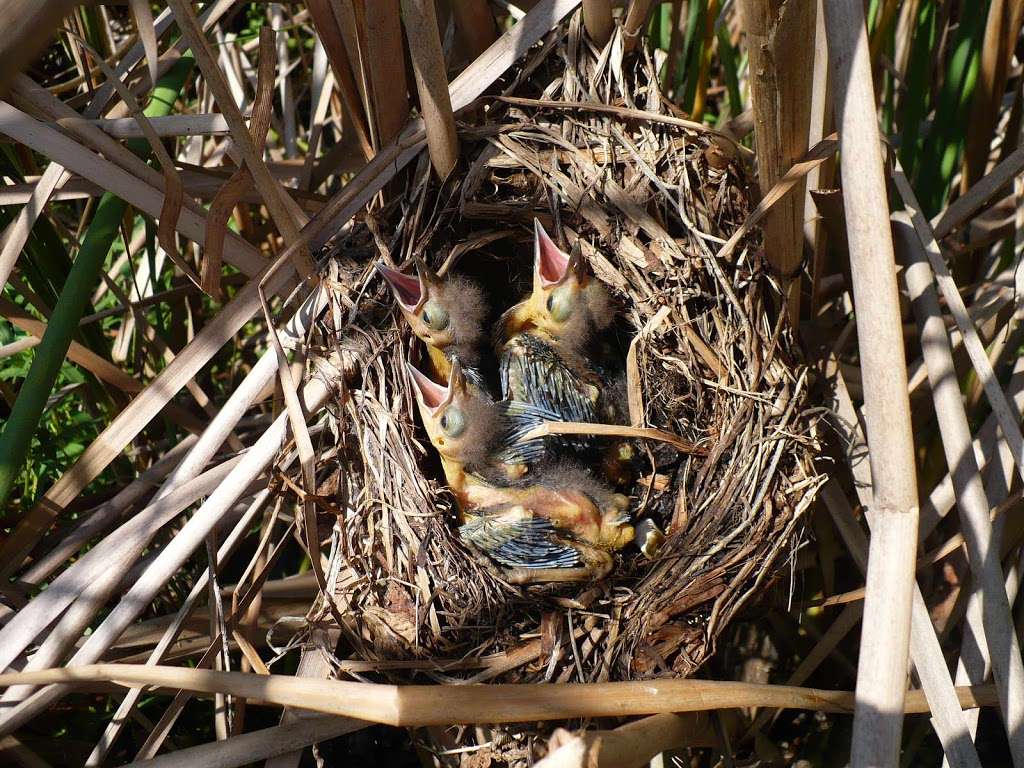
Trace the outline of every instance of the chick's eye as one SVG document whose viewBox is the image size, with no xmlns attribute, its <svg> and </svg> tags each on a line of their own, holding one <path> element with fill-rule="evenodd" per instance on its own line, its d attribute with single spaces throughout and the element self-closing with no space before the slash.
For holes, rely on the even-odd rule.
<svg viewBox="0 0 1024 768">
<path fill-rule="evenodd" d="M 466 427 L 465 418 L 461 409 L 453 407 L 449 407 L 440 418 L 440 425 L 442 430 L 450 437 L 454 438 L 458 437 L 465 431 Z"/>
<path fill-rule="evenodd" d="M 547 299 L 546 306 L 548 312 L 552 319 L 557 322 L 563 322 L 569 318 L 573 310 L 573 296 L 566 286 L 561 286 L 550 293 Z"/>
<path fill-rule="evenodd" d="M 431 300 L 425 304 L 421 316 L 424 323 L 432 330 L 439 331 L 446 329 L 449 324 L 449 315 L 446 309 L 435 301 Z"/>
</svg>

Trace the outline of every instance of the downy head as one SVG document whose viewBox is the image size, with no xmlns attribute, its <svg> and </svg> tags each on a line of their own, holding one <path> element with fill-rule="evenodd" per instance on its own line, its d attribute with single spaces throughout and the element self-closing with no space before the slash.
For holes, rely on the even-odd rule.
<svg viewBox="0 0 1024 768">
<path fill-rule="evenodd" d="M 534 259 L 533 286 L 530 296 L 507 312 L 503 320 L 506 335 L 535 328 L 571 346 L 582 347 L 595 333 L 610 325 L 614 315 L 610 297 L 602 284 L 589 272 L 578 245 L 568 254 L 558 248 L 536 218 L 534 224 Z"/>
<path fill-rule="evenodd" d="M 431 442 L 444 459 L 466 466 L 478 466 L 483 464 L 493 452 L 503 433 L 502 419 L 497 404 L 478 389 L 469 385 L 457 357 L 453 362 L 447 386 L 436 383 L 414 366 L 406 363 L 423 423 Z"/>
<path fill-rule="evenodd" d="M 441 278 L 422 261 L 415 258 L 416 275 L 412 276 L 378 262 L 375 266 L 391 288 L 400 310 L 416 336 L 430 346 L 439 350 L 456 352 L 465 360 L 472 360 L 477 356 L 483 334 L 486 309 L 482 291 L 475 283 L 458 276 Z"/>
</svg>

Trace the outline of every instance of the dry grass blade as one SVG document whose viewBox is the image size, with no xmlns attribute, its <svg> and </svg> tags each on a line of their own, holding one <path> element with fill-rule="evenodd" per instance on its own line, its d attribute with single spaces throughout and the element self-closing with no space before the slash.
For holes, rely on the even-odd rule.
<svg viewBox="0 0 1024 768">
<path fill-rule="evenodd" d="M 413 685 L 400 686 L 159 666 L 95 664 L 31 672 L 0 675 L 0 687 L 25 684 L 72 685 L 77 682 L 104 681 L 127 685 L 145 685 L 212 693 L 220 692 L 277 705 L 361 719 L 396 726 L 415 726 L 560 720 L 578 717 L 619 717 L 676 712 L 697 712 L 741 706 L 760 706 L 851 713 L 855 698 L 851 692 L 722 681 L 676 679 L 610 683 L 517 685 L 509 684 L 444 686 L 444 707 L 438 707 L 438 686 Z M 963 707 L 992 706 L 996 698 L 992 685 L 957 689 L 958 700 Z M 927 701 L 919 691 L 908 693 L 905 712 L 927 712 Z"/>
<path fill-rule="evenodd" d="M 971 600 L 968 607 L 971 614 L 980 614 L 983 631 L 973 633 L 980 653 L 981 668 L 966 670 L 984 681 L 989 664 L 995 677 L 1015 765 L 1024 765 L 1024 668 L 1004 586 L 1004 578 L 989 516 L 990 506 L 971 444 L 971 433 L 958 382 L 952 354 L 925 248 L 914 231 L 907 216 L 897 226 L 908 264 L 905 279 L 921 330 L 921 346 L 927 365 L 944 449 L 956 492 L 972 571 L 979 581 L 981 604 Z M 897 185 L 903 195 L 908 186 L 901 170 L 897 168 Z M 1012 447 L 1014 438 L 1004 431 Z M 970 351 L 970 335 L 964 334 Z"/>
<path fill-rule="evenodd" d="M 150 4 L 147 0 L 130 0 L 130 8 L 135 24 L 136 29 L 143 44 L 151 83 L 157 82 L 158 76 L 158 45 L 157 36 Z"/>
<path fill-rule="evenodd" d="M 286 419 L 282 415 L 241 458 L 225 479 L 132 585 L 116 606 L 105 618 L 69 661 L 69 665 L 83 665 L 97 661 L 144 609 L 190 556 L 195 548 L 201 545 L 222 516 L 264 471 L 280 449 L 286 432 Z M 0 718 L 0 732 L 11 732 L 65 693 L 59 686 L 52 686 L 35 694 Z M 317 412 L 331 390 L 321 379 L 314 378 L 304 387 L 305 405 L 308 412 Z"/>
<path fill-rule="evenodd" d="M 973 365 L 984 387 L 985 394 L 1012 451 L 1019 474 L 1024 478 L 1024 439 L 1015 409 L 1011 407 L 997 379 L 991 362 L 953 277 L 942 254 L 931 226 L 922 212 L 912 189 L 902 170 L 897 167 L 894 177 L 896 187 L 907 209 L 923 250 L 934 271 L 934 278 L 963 337 L 964 344 Z"/>
<path fill-rule="evenodd" d="M 879 134 L 863 9 L 860 5 L 826 0 L 825 7 L 830 59 L 836 77 L 834 98 L 842 149 L 841 158 L 848 237 L 855 302 L 873 306 L 873 312 L 856 314 L 867 415 L 867 437 L 872 459 L 875 521 L 867 574 L 865 606 L 857 680 L 858 701 L 854 719 L 852 766 L 895 766 L 898 760 L 909 646 L 918 521 L 916 475 L 899 304 Z"/>
<path fill-rule="evenodd" d="M 66 168 L 94 181 L 105 189 L 126 200 L 131 200 L 141 210 L 155 218 L 160 217 L 165 205 L 165 196 L 162 190 L 149 185 L 143 179 L 88 151 L 62 134 L 48 127 L 9 105 L 0 103 L 0 132 L 5 134 L 51 158 Z M 197 242 L 202 242 L 205 236 L 206 222 L 201 216 L 185 207 L 175 222 L 181 234 Z M 231 248 L 226 254 L 233 263 L 248 274 L 257 274 L 266 266 L 264 261 L 252 247 Z"/>
<path fill-rule="evenodd" d="M 913 588 L 910 645 L 911 657 L 923 690 L 932 710 L 934 727 L 948 759 L 953 766 L 980 767 L 980 761 L 972 741 L 967 719 L 957 704 L 955 688 L 949 674 L 943 654 L 920 589 L 914 584 Z M 834 522 L 855 561 L 863 572 L 867 571 L 869 559 L 868 541 L 857 523 L 847 500 L 833 480 L 822 489 L 822 495 Z M 868 520 L 874 529 L 877 520 L 872 512 Z"/>
<path fill-rule="evenodd" d="M 1024 171 L 1024 147 L 1019 147 L 1008 156 L 967 191 L 933 219 L 932 224 L 935 238 L 941 240 L 963 224 L 998 192 Z"/>
<path fill-rule="evenodd" d="M 0 79 L 0 96 L 5 95 L 11 80 L 30 61 L 35 57 L 60 23 L 61 18 L 78 5 L 77 0 L 8 0 L 4 8 L 6 22 L 0 35 L 0 56 L 5 63 Z"/>
</svg>

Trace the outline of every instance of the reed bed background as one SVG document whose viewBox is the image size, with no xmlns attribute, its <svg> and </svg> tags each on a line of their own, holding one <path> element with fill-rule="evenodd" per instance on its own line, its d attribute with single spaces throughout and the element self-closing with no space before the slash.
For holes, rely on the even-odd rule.
<svg viewBox="0 0 1024 768">
<path fill-rule="evenodd" d="M 1023 159 L 1020 2 L 697 0 L 307 0 L 303 2 L 6 2 L 1 36 L 0 339 L 0 759 L 19 765 L 331 765 L 357 760 L 389 765 L 936 765 L 1024 765 L 1024 667 L 1020 653 L 1024 370 L 1019 285 Z M 454 272 L 511 264 L 535 214 L 574 241 L 620 301 L 633 428 L 657 428 L 706 451 L 683 459 L 674 444 L 649 440 L 642 509 L 671 533 L 660 562 L 629 556 L 605 584 L 573 590 L 511 590 L 459 546 L 399 368 L 409 345 L 372 263 L 417 255 Z"/>
</svg>

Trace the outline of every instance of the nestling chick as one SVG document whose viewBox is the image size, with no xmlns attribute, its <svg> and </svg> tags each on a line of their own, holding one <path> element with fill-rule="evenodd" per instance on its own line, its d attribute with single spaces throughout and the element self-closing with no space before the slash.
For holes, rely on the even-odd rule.
<svg viewBox="0 0 1024 768">
<path fill-rule="evenodd" d="M 456 357 L 452 369 L 452 378 L 446 387 L 435 383 L 415 368 L 408 366 L 422 419 L 433 445 L 440 455 L 445 475 L 462 511 L 461 538 L 495 559 L 511 582 L 520 583 L 587 580 L 605 575 L 613 563 L 608 551 L 621 548 L 633 539 L 633 529 L 628 523 L 628 498 L 610 491 L 583 470 L 569 466 L 536 464 L 545 454 L 541 441 L 516 442 L 535 425 L 553 416 L 531 406 L 513 402 L 495 402 L 467 385 Z"/>
<path fill-rule="evenodd" d="M 409 275 L 378 262 L 375 267 L 391 288 L 400 310 L 416 336 L 424 342 L 427 348 L 434 374 L 440 380 L 447 380 L 450 374 L 452 357 L 460 358 L 464 372 L 476 384 L 484 386 L 483 376 L 480 372 L 484 326 L 487 310 L 483 292 L 473 281 L 457 276 L 448 276 L 442 279 L 421 260 L 416 259 L 416 277 Z"/>
<path fill-rule="evenodd" d="M 503 397 L 532 403 L 557 413 L 566 421 L 615 423 L 622 420 L 600 367 L 593 362 L 590 352 L 597 335 L 609 327 L 615 316 L 608 291 L 587 269 L 578 249 L 567 255 L 557 247 L 536 219 L 533 290 L 530 295 L 503 315 L 498 330 L 499 372 Z"/>
<path fill-rule="evenodd" d="M 543 437 L 527 441 L 520 440 L 526 433 L 545 421 L 558 419 L 556 415 L 527 404 L 503 401 L 498 402 L 467 380 L 458 357 L 453 359 L 447 386 L 436 383 L 414 366 L 406 364 L 424 426 L 431 441 L 440 456 L 447 482 L 462 506 L 475 503 L 472 498 L 473 488 L 480 483 L 507 483 L 528 473 L 533 463 L 543 458 L 546 451 Z"/>
</svg>

